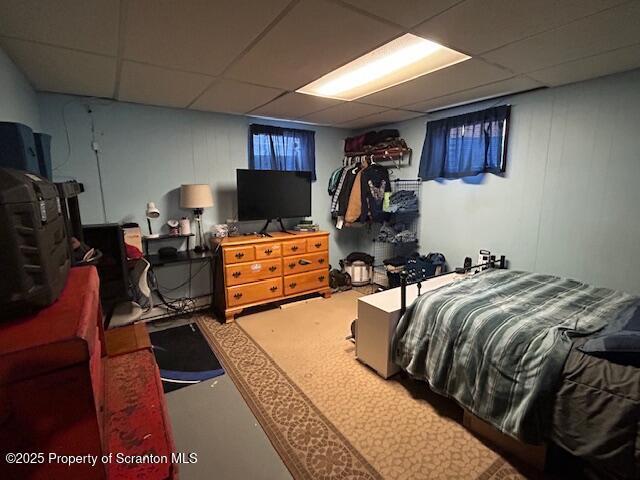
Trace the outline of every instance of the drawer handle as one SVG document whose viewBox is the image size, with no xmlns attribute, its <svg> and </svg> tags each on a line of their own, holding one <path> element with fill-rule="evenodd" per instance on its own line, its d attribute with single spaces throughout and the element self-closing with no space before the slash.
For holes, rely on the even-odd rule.
<svg viewBox="0 0 640 480">
<path fill-rule="evenodd" d="M 277 269 L 277 267 L 275 266 L 270 266 L 269 269 L 270 272 L 275 272 Z"/>
<path fill-rule="evenodd" d="M 242 293 L 238 292 L 239 293 L 235 293 L 234 296 L 235 299 L 240 299 L 243 295 Z"/>
<path fill-rule="evenodd" d="M 274 292 L 278 290 L 278 287 L 277 286 L 273 286 L 271 287 L 270 288 L 271 292 Z"/>
<path fill-rule="evenodd" d="M 300 248 L 296 245 L 293 245 L 291 248 L 291 250 L 295 252 L 296 251 Z"/>
<path fill-rule="evenodd" d="M 240 259 L 244 257 L 244 253 L 240 252 L 239 252 L 235 254 L 235 257 L 238 259 Z"/>
<path fill-rule="evenodd" d="M 318 277 L 318 280 L 321 282 L 323 282 L 325 278 L 325 277 L 326 276 L 322 275 Z"/>
<path fill-rule="evenodd" d="M 325 261 L 325 259 L 323 258 L 321 258 L 317 261 L 321 264 L 323 264 Z"/>
<path fill-rule="evenodd" d="M 273 251 L 273 250 L 269 248 L 269 249 L 264 250 L 264 253 L 268 255 L 270 255 Z"/>
<path fill-rule="evenodd" d="M 293 289 L 294 288 L 298 285 L 297 284 L 296 282 L 293 282 L 289 284 L 289 287 Z"/>
<path fill-rule="evenodd" d="M 289 263 L 288 266 L 291 269 L 295 268 L 296 264 L 297 263 L 291 262 L 293 263 Z"/>
<path fill-rule="evenodd" d="M 323 245 L 319 242 L 317 243 L 316 243 L 313 245 L 317 248 L 319 248 Z"/>
<path fill-rule="evenodd" d="M 241 272 L 237 271 L 235 272 L 231 275 L 235 278 L 239 278 L 237 277 L 241 276 Z"/>
</svg>

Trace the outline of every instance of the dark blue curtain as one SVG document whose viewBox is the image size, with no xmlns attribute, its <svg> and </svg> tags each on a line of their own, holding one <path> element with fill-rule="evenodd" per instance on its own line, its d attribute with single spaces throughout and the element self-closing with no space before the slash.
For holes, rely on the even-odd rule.
<svg viewBox="0 0 640 480">
<path fill-rule="evenodd" d="M 311 131 L 264 125 L 253 124 L 250 126 L 249 165 L 250 169 L 267 170 L 304 171 L 310 171 L 312 180 L 316 181 L 315 162 L 315 132 Z"/>
<path fill-rule="evenodd" d="M 503 174 L 506 167 L 506 145 L 510 110 L 510 106 L 501 106 L 484 110 L 428 122 L 426 129 L 426 135 L 420 162 L 419 175 L 424 181 L 439 178 L 460 178 L 485 173 Z"/>
</svg>

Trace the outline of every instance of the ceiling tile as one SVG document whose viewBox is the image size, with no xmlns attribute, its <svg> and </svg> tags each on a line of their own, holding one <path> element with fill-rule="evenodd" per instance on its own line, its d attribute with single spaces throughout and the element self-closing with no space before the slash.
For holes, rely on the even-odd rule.
<svg viewBox="0 0 640 480">
<path fill-rule="evenodd" d="M 209 88 L 192 104 L 190 108 L 197 110 L 234 113 L 246 113 L 268 102 L 283 92 L 282 90 L 249 84 L 226 79 L 219 79 Z"/>
<path fill-rule="evenodd" d="M 640 1 L 635 1 L 586 18 L 548 32 L 537 35 L 490 52 L 483 57 L 512 69 L 520 74 L 536 70 L 622 47 L 640 43 Z"/>
<path fill-rule="evenodd" d="M 238 55 L 272 22 L 288 3 L 288 0 L 262 0 L 258 2 L 250 0 L 183 0 L 179 1 L 135 0 L 128 3 L 126 24 L 124 56 L 128 59 L 195 72 L 217 75 Z"/>
<path fill-rule="evenodd" d="M 638 68 L 640 68 L 640 45 L 635 45 L 596 55 L 529 73 L 527 75 L 549 86 L 556 86 Z"/>
<path fill-rule="evenodd" d="M 1 39 L 2 47 L 26 76 L 36 90 L 81 95 L 103 97 L 112 97 L 115 84 L 116 58 L 91 54 L 29 42 L 5 38 Z"/>
<path fill-rule="evenodd" d="M 361 104 L 356 102 L 345 102 L 330 108 L 304 116 L 301 119 L 308 122 L 333 125 L 344 123 L 365 116 L 381 112 L 386 110 L 386 108 L 370 105 Z"/>
<path fill-rule="evenodd" d="M 371 115 L 337 125 L 342 128 L 363 128 L 390 124 L 416 118 L 424 115 L 424 113 L 401 110 L 388 110 Z"/>
<path fill-rule="evenodd" d="M 420 0 L 345 0 L 345 2 L 379 17 L 401 25 L 408 28 L 432 17 L 461 1 L 462 0 L 432 0 L 428 1 Z"/>
<path fill-rule="evenodd" d="M 444 95 L 510 77 L 512 73 L 477 59 L 472 59 L 428 74 L 415 79 L 359 99 L 363 103 L 396 108 L 411 104 L 430 98 Z"/>
<path fill-rule="evenodd" d="M 559 26 L 571 21 L 623 2 L 624 0 L 490 0 L 467 0 L 431 19 L 413 29 L 417 34 L 468 54 L 474 55 L 493 49 L 542 31 Z"/>
<path fill-rule="evenodd" d="M 59 0 L 53 1 L 31 0 L 3 0 L 0 4 L 0 34 L 103 54 L 116 56 L 118 41 L 119 3 L 111 0 Z"/>
<path fill-rule="evenodd" d="M 266 105 L 262 106 L 251 112 L 252 115 L 289 119 L 295 119 L 308 114 L 322 110 L 340 103 L 342 103 L 338 100 L 291 92 L 275 99 Z"/>
<path fill-rule="evenodd" d="M 224 76 L 290 90 L 295 90 L 361 55 L 370 51 L 400 34 L 401 30 L 390 26 L 337 4 L 318 0 L 304 0 L 296 6 L 246 54 L 231 66 Z"/>
<path fill-rule="evenodd" d="M 155 105 L 184 108 L 200 95 L 203 91 L 215 78 L 198 74 L 186 73 L 128 61 L 124 61 L 121 70 L 118 100 Z"/>
<path fill-rule="evenodd" d="M 542 85 L 535 81 L 525 77 L 517 77 L 474 88 L 464 91 L 428 100 L 407 107 L 415 110 L 425 112 L 457 105 L 516 93 L 541 87 Z"/>
</svg>

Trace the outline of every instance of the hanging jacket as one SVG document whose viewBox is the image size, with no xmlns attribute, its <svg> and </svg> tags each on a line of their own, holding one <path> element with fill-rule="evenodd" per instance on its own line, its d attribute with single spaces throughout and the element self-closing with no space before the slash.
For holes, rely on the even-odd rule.
<svg viewBox="0 0 640 480">
<path fill-rule="evenodd" d="M 387 219 L 388 215 L 383 209 L 384 196 L 386 192 L 391 192 L 391 188 L 388 169 L 382 165 L 372 164 L 362 172 L 361 179 L 361 198 L 362 208 L 360 222 L 367 222 L 382 223 Z"/>
<path fill-rule="evenodd" d="M 338 184 L 344 169 L 344 167 L 337 168 L 339 169 L 334 170 L 330 176 L 329 182 L 328 185 L 328 195 L 333 196 L 338 186 Z"/>
<path fill-rule="evenodd" d="M 337 216 L 345 216 L 348 206 L 351 194 L 352 188 L 354 184 L 357 174 L 360 170 L 359 166 L 354 167 L 347 167 L 342 187 L 339 194 L 337 210 Z"/>
<path fill-rule="evenodd" d="M 336 189 L 332 197 L 330 213 L 334 218 L 338 216 L 340 195 L 344 186 L 344 182 L 349 170 L 352 167 L 342 167 L 341 173 Z"/>
<path fill-rule="evenodd" d="M 347 209 L 344 216 L 345 222 L 350 223 L 355 223 L 359 221 L 361 216 L 362 210 L 361 180 L 362 174 L 366 168 L 358 171 L 355 177 L 349 198 Z"/>
</svg>

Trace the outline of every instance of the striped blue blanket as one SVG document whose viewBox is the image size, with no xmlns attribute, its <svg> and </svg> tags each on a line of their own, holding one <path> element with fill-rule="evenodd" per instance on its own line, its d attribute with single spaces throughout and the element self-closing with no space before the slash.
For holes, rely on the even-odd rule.
<svg viewBox="0 0 640 480">
<path fill-rule="evenodd" d="M 413 377 L 427 381 L 433 391 L 452 398 L 465 408 L 507 434 L 530 443 L 540 442 L 546 437 L 552 416 L 552 403 L 571 344 L 571 337 L 591 334 L 601 329 L 638 298 L 631 295 L 553 276 L 506 270 L 490 270 L 424 294 L 411 305 L 398 324 L 394 339 L 394 361 Z"/>
</svg>

